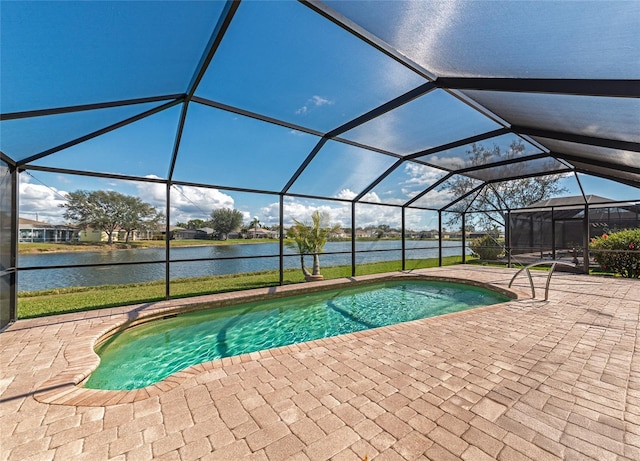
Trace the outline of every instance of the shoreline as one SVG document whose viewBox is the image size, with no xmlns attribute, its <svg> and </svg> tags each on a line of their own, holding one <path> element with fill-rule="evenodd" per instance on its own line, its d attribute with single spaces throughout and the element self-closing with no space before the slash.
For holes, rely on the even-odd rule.
<svg viewBox="0 0 640 461">
<path fill-rule="evenodd" d="M 165 248 L 165 241 L 136 241 L 128 243 L 115 243 L 111 245 L 104 243 L 100 244 L 78 243 L 63 243 L 21 242 L 18 245 L 18 254 L 29 255 L 55 253 L 98 252 L 105 252 L 123 250 L 158 248 Z M 194 247 L 254 244 L 259 244 L 278 243 L 279 239 L 239 239 L 217 240 L 171 240 L 171 247 Z M 379 239 L 363 240 L 359 239 L 358 241 L 369 241 L 382 240 L 389 241 L 401 239 Z M 409 239 L 408 240 L 436 241 L 439 239 Z M 462 239 L 442 239 L 449 241 L 458 241 Z M 349 240 L 335 240 L 338 241 L 351 241 Z"/>
<path fill-rule="evenodd" d="M 165 241 L 137 241 L 130 243 L 115 243 L 111 245 L 106 244 L 62 243 L 20 242 L 18 245 L 18 254 L 70 253 L 83 252 L 105 252 L 123 250 L 157 248 L 165 248 Z M 196 240 L 172 240 L 171 246 L 178 247 L 219 246 L 241 244 L 254 244 L 277 243 L 277 239 L 235 239 L 231 240 L 214 240 L 208 241 Z"/>
</svg>

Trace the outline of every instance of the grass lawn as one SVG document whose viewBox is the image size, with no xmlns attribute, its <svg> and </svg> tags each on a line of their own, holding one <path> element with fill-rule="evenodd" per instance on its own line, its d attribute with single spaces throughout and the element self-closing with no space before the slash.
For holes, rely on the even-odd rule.
<svg viewBox="0 0 640 461">
<path fill-rule="evenodd" d="M 29 318 L 63 313 L 83 311 L 139 303 L 165 300 L 165 285 L 163 280 L 154 282 L 120 285 L 89 287 L 75 287 L 18 293 L 18 318 Z M 177 298 L 271 286 L 277 286 L 279 283 L 277 270 L 258 272 L 172 280 L 170 286 L 171 298 Z M 401 270 L 401 261 L 391 261 L 357 265 L 356 275 L 363 275 L 397 271 Z M 351 276 L 351 266 L 343 266 L 323 267 L 322 272 L 326 280 Z M 406 260 L 406 270 L 438 266 L 438 258 L 417 260 Z M 284 284 L 303 283 L 304 279 L 300 269 L 284 270 Z M 461 256 L 443 257 L 443 266 L 461 263 Z"/>
</svg>

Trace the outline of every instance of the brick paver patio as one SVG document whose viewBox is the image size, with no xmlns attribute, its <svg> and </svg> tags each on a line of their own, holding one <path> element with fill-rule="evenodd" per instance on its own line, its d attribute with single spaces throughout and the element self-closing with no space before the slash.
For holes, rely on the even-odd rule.
<svg viewBox="0 0 640 461">
<path fill-rule="evenodd" d="M 380 460 L 449 459 L 550 460 L 555 459 L 640 460 L 640 374 L 639 341 L 640 285 L 638 281 L 557 273 L 553 276 L 549 301 L 531 300 L 527 295 L 508 303 L 437 318 L 428 319 L 202 364 L 148 389 L 133 392 L 91 391 L 74 386 L 98 361 L 91 351 L 92 342 L 121 321 L 166 308 L 167 303 L 149 306 L 135 306 L 16 322 L 0 335 L 0 452 L 2 460 L 261 460 Z M 506 287 L 514 270 L 465 266 L 419 271 L 425 274 L 471 279 Z M 529 293 L 526 276 L 515 283 L 521 293 Z M 546 272 L 535 277 L 538 294 L 542 292 Z"/>
</svg>

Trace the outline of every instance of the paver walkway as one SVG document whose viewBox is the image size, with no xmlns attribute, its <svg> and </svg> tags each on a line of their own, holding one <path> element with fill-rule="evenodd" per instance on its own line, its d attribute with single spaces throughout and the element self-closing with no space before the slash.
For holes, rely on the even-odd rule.
<svg viewBox="0 0 640 461">
<path fill-rule="evenodd" d="M 505 304 L 358 333 L 196 367 L 168 386 L 113 399 L 108 406 L 74 393 L 74 388 L 51 385 L 71 367 L 77 372 L 95 359 L 84 356 L 89 342 L 125 313 L 140 312 L 140 306 L 16 322 L 0 335 L 0 460 L 9 460 L 261 460 L 380 460 L 449 459 L 550 460 L 555 459 L 640 460 L 640 367 L 639 346 L 640 282 L 557 273 L 553 277 L 549 301 L 522 299 Z M 464 266 L 420 271 L 427 274 L 473 279 L 506 287 L 513 270 Z M 515 285 L 528 293 L 526 276 Z M 540 293 L 545 273 L 534 277 Z"/>
</svg>

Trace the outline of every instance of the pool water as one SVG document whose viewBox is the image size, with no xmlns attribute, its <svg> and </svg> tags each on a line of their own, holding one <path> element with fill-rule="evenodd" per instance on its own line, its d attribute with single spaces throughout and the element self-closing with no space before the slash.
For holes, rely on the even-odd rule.
<svg viewBox="0 0 640 461">
<path fill-rule="evenodd" d="M 395 281 L 268 300 L 224 308 L 210 309 L 149 322 L 120 332 L 101 344 L 96 350 L 102 362 L 85 383 L 85 387 L 97 389 L 128 390 L 149 386 L 187 367 L 212 360 L 353 332 L 444 314 L 507 301 L 507 297 L 492 291 L 467 285 L 426 281 Z"/>
</svg>

